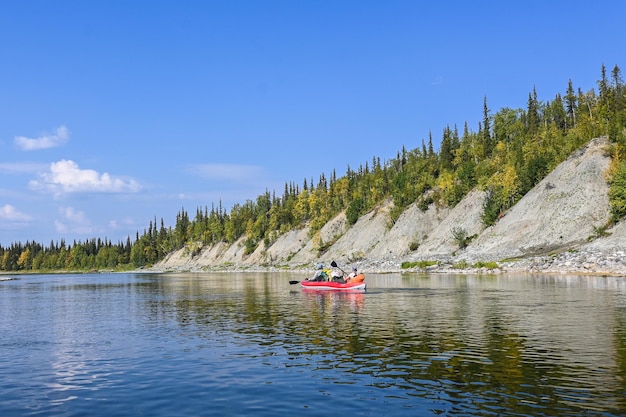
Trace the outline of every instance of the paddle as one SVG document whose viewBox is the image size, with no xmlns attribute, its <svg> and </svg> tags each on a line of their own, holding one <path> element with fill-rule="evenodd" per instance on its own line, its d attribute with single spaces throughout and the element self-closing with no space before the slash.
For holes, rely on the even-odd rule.
<svg viewBox="0 0 626 417">
<path fill-rule="evenodd" d="M 292 284 L 297 284 L 301 281 L 292 280 L 288 282 L 290 283 L 288 284 L 294 285 Z"/>
<path fill-rule="evenodd" d="M 334 267 L 338 268 L 343 274 L 345 276 L 347 275 L 344 270 L 339 267 L 338 267 L 337 263 L 334 260 L 331 262 L 331 266 Z"/>
</svg>

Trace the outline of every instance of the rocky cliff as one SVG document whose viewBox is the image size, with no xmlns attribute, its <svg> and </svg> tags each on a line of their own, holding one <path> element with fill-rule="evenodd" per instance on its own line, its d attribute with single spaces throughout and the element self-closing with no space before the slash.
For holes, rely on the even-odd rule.
<svg viewBox="0 0 626 417">
<path fill-rule="evenodd" d="M 231 245 L 222 243 L 202 249 L 198 255 L 191 257 L 185 248 L 173 253 L 154 267 L 159 270 L 246 269 L 284 268 L 310 270 L 314 263 L 335 260 L 341 265 L 354 264 L 367 271 L 400 271 L 402 262 L 417 263 L 416 269 L 434 263 L 429 269 L 443 271 L 464 269 L 475 270 L 472 265 L 490 262 L 489 267 L 501 271 L 579 272 L 625 274 L 624 249 L 626 242 L 626 226 L 619 224 L 608 231 L 609 236 L 599 236 L 598 230 L 607 224 L 610 217 L 606 172 L 610 164 L 605 137 L 593 140 L 562 163 L 503 216 L 495 225 L 485 228 L 481 220 L 485 193 L 478 190 L 471 192 L 454 208 L 439 208 L 433 204 L 424 212 L 413 204 L 392 224 L 389 212 L 392 202 L 387 202 L 361 218 L 349 228 L 344 213 L 338 215 L 312 236 L 308 228 L 290 231 L 281 236 L 269 247 L 260 247 L 252 254 L 244 255 L 243 239 Z M 455 228 L 475 237 L 462 250 L 452 232 Z"/>
</svg>

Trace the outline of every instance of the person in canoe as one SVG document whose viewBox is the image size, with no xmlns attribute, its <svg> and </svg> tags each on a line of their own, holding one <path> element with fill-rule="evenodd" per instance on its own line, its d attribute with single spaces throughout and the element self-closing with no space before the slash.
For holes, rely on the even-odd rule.
<svg viewBox="0 0 626 417">
<path fill-rule="evenodd" d="M 337 267 L 334 268 L 331 274 L 331 281 L 343 284 L 345 284 L 347 281 L 344 276 L 344 274 L 343 270 L 342 270 Z"/>
<path fill-rule="evenodd" d="M 363 273 L 359 273 L 357 270 L 356 266 L 353 266 L 352 271 L 346 279 L 347 284 L 348 283 L 355 283 L 364 282 L 365 278 L 365 276 Z"/>
<path fill-rule="evenodd" d="M 308 281 L 326 281 L 328 280 L 328 276 L 325 270 L 324 269 L 324 265 L 320 263 L 320 264 L 317 265 L 317 268 L 315 273 L 313 277 L 305 279 Z"/>
<path fill-rule="evenodd" d="M 354 266 L 352 267 L 352 271 L 345 280 L 347 284 L 347 282 L 351 282 L 358 274 L 357 268 L 358 267 Z"/>
</svg>

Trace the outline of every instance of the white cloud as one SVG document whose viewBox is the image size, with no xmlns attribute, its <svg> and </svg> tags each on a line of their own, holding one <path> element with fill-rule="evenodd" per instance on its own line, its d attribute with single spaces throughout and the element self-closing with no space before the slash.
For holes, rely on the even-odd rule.
<svg viewBox="0 0 626 417">
<path fill-rule="evenodd" d="M 62 216 L 62 220 L 55 220 L 55 228 L 58 233 L 96 234 L 101 231 L 97 227 L 93 226 L 90 221 L 82 211 L 78 211 L 71 207 L 59 207 L 59 214 Z"/>
<path fill-rule="evenodd" d="M 186 171 L 190 174 L 195 175 L 204 179 L 215 180 L 242 182 L 251 180 L 255 182 L 265 176 L 265 172 L 262 167 L 250 165 L 230 164 L 192 164 L 187 167 Z"/>
<path fill-rule="evenodd" d="M 21 212 L 12 205 L 7 204 L 0 207 L 0 230 L 16 230 L 21 229 L 29 225 L 31 218 L 30 216 L 26 214 Z"/>
<path fill-rule="evenodd" d="M 69 138 L 69 130 L 64 126 L 59 126 L 54 133 L 50 134 L 45 133 L 41 136 L 37 138 L 30 138 L 22 136 L 17 136 L 14 138 L 14 142 L 17 147 L 25 151 L 30 151 L 35 150 L 46 149 L 60 146 L 67 142 Z"/>
<path fill-rule="evenodd" d="M 133 192 L 137 192 L 141 190 L 140 184 L 133 179 L 123 179 L 119 177 L 113 177 L 107 173 L 101 174 L 94 170 L 88 169 L 80 169 L 76 162 L 69 160 L 61 160 L 61 161 L 50 163 L 50 171 L 41 175 L 41 181 L 33 180 L 29 183 L 32 189 L 48 191 L 58 195 L 64 193 L 91 192 L 107 192 L 112 193 Z"/>
<path fill-rule="evenodd" d="M 30 221 L 31 217 L 19 211 L 12 205 L 7 204 L 0 207 L 0 220 L 5 220 L 11 222 L 23 222 Z"/>
</svg>

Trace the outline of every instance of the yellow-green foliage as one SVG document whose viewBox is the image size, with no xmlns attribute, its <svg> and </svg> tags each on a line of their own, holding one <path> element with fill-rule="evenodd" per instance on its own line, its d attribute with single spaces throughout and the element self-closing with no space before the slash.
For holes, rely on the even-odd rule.
<svg viewBox="0 0 626 417">
<path fill-rule="evenodd" d="M 457 263 L 452 266 L 455 269 L 466 269 L 470 266 L 469 265 L 465 260 L 463 260 Z"/>
<path fill-rule="evenodd" d="M 610 208 L 613 221 L 618 221 L 626 216 L 626 161 L 621 161 L 619 155 L 616 151 L 610 171 L 611 173 L 609 195 Z"/>
<path fill-rule="evenodd" d="M 418 267 L 421 269 L 425 269 L 429 266 L 436 265 L 438 264 L 438 261 L 434 261 L 420 260 L 421 261 L 410 262 L 406 261 L 401 264 L 401 268 L 404 269 L 409 269 L 413 268 Z"/>
<path fill-rule="evenodd" d="M 486 262 L 482 261 L 479 261 L 473 265 L 474 268 L 478 268 L 495 269 L 499 268 L 499 266 L 497 262 L 491 261 Z"/>
</svg>

